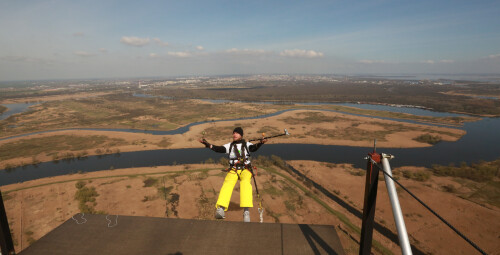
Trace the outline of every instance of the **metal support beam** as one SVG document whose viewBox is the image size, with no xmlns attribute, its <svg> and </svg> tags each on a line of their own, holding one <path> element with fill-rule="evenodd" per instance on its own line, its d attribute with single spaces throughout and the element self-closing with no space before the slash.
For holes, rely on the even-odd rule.
<svg viewBox="0 0 500 255">
<path fill-rule="evenodd" d="M 379 168 L 374 166 L 373 161 L 377 163 L 381 163 L 381 155 L 375 152 L 375 148 L 373 153 L 369 153 L 367 159 L 367 168 L 365 186 L 364 204 L 363 209 L 362 227 L 361 234 L 360 246 L 359 255 L 367 255 L 371 254 L 372 239 L 373 233 L 374 219 L 376 204 L 377 190 L 378 184 Z"/>
<path fill-rule="evenodd" d="M 394 181 L 390 178 L 384 175 L 386 185 L 391 204 L 395 222 L 398 234 L 399 242 L 403 255 L 411 255 L 412 252 L 407 232 L 404 220 L 399 201 Z M 392 171 L 388 160 L 394 158 L 394 156 L 387 154 L 382 154 L 382 162 L 383 168 L 386 173 L 392 177 Z"/>
<path fill-rule="evenodd" d="M 2 195 L 0 190 L 0 245 L 1 251 L 0 255 L 4 254 L 7 255 L 15 255 L 15 252 L 11 234 L 4 205 Z"/>
</svg>

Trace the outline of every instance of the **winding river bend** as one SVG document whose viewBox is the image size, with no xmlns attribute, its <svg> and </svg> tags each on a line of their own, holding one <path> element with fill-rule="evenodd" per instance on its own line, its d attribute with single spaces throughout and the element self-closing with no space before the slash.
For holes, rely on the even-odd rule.
<svg viewBox="0 0 500 255">
<path fill-rule="evenodd" d="M 225 156 L 204 148 L 196 149 L 180 149 L 127 152 L 118 155 L 98 156 L 91 156 L 80 160 L 60 161 L 59 163 L 49 162 L 6 170 L 0 170 L 0 185 L 4 185 L 46 177 L 75 173 L 79 171 L 85 172 L 134 167 L 141 167 L 202 162 L 209 158 L 218 159 Z M 403 148 L 382 148 L 377 151 L 392 154 L 397 157 L 390 162 L 393 167 L 408 165 L 429 167 L 433 164 L 444 164 L 465 162 L 469 163 L 481 160 L 494 160 L 500 157 L 500 118 L 483 118 L 482 120 L 465 124 L 463 129 L 467 131 L 466 135 L 456 142 L 441 142 L 431 147 L 402 149 Z M 267 144 L 253 155 L 276 155 L 286 160 L 313 160 L 336 163 L 350 163 L 357 167 L 364 168 L 366 164 L 364 156 L 373 149 L 368 147 L 331 146 L 308 144 Z M 457 116 L 449 113 L 439 113 L 421 109 L 374 105 L 342 104 L 366 109 L 385 110 L 431 116 Z M 149 132 L 166 132 L 185 133 L 190 127 L 206 122 L 197 122 L 173 131 L 146 131 Z M 143 130 L 131 130 L 128 132 L 146 132 Z M 272 115 L 264 115 L 255 118 L 264 118 Z"/>
</svg>

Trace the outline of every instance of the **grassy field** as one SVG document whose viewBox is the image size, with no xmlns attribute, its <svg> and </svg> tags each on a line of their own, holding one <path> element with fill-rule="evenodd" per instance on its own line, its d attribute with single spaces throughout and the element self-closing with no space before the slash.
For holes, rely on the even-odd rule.
<svg viewBox="0 0 500 255">
<path fill-rule="evenodd" d="M 412 120 L 421 122 L 426 123 L 435 123 L 440 124 L 455 125 L 459 126 L 466 122 L 476 121 L 480 119 L 476 117 L 442 117 L 422 116 L 403 113 L 374 110 L 363 109 L 351 107 L 338 106 L 334 105 L 322 105 L 317 107 L 319 109 L 323 109 L 339 111 L 348 113 L 365 115 L 390 118 L 408 120 Z"/>
<path fill-rule="evenodd" d="M 2 105 L 0 105 L 0 114 L 6 111 L 8 108 Z"/>
<path fill-rule="evenodd" d="M 466 121 L 472 121 L 477 119 L 464 117 L 428 117 L 397 113 L 369 110 L 365 110 L 349 107 L 330 105 L 315 106 L 226 103 L 214 104 L 191 100 L 170 100 L 158 98 L 151 98 L 135 97 L 129 94 L 116 94 L 104 96 L 81 99 L 75 99 L 47 102 L 33 107 L 28 111 L 0 121 L 1 136 L 5 137 L 23 133 L 29 133 L 38 131 L 71 128 L 112 128 L 158 130 L 171 130 L 194 122 L 251 117 L 257 116 L 287 109 L 325 109 L 357 114 L 415 120 L 425 122 L 459 125 Z"/>
<path fill-rule="evenodd" d="M 496 177 L 500 179 L 500 159 L 495 161 L 490 162 L 482 161 L 478 163 L 474 163 L 469 165 L 463 162 L 458 166 L 451 165 L 447 166 L 434 165 L 432 168 L 434 174 L 438 176 L 450 176 L 462 178 L 471 180 L 479 182 L 489 181 Z"/>
<path fill-rule="evenodd" d="M 391 143 L 395 141 L 390 135 L 411 131 L 419 133 L 425 132 L 433 136 L 442 136 L 446 139 L 460 138 L 463 132 L 425 126 L 385 121 L 341 114 L 322 110 L 308 111 L 301 110 L 287 113 L 261 120 L 242 120 L 227 122 L 209 122 L 203 126 L 203 130 L 189 131 L 182 137 L 176 135 L 158 138 L 148 134 L 131 135 L 125 134 L 106 133 L 91 131 L 64 131 L 63 134 L 49 133 L 12 141 L 7 140 L 0 143 L 0 168 L 10 169 L 19 166 L 49 161 L 56 161 L 69 158 L 77 158 L 89 155 L 95 155 L 115 153 L 115 151 L 133 151 L 151 149 L 178 148 L 192 148 L 194 140 L 206 134 L 206 139 L 216 144 L 227 140 L 235 126 L 244 126 L 247 136 L 251 138 L 260 138 L 262 133 L 269 135 L 280 133 L 281 127 L 286 126 L 294 135 L 283 137 L 283 139 L 298 138 L 315 138 L 322 142 L 327 141 L 334 143 L 339 141 L 370 142 L 374 139 Z M 109 117 L 104 111 L 99 112 L 85 113 L 97 116 L 103 121 Z M 65 107 L 79 103 L 79 100 L 64 102 Z M 407 138 L 410 143 L 415 144 L 411 138 Z M 68 112 L 74 112 L 73 108 L 69 108 Z M 426 144 L 428 141 L 419 141 Z"/>
<path fill-rule="evenodd" d="M 477 203 L 482 205 L 487 204 L 500 207 L 500 159 L 490 162 L 483 161 L 476 163 L 469 164 L 462 163 L 458 166 L 451 165 L 445 166 L 434 165 L 431 170 L 435 176 L 448 176 L 455 177 L 455 181 L 459 185 L 447 185 L 442 188 L 449 192 L 456 193 L 463 198 Z"/>
<path fill-rule="evenodd" d="M 307 132 L 306 135 L 318 138 L 328 138 L 349 140 L 356 141 L 371 141 L 374 139 L 381 141 L 387 141 L 386 136 L 397 132 L 414 131 L 432 132 L 438 134 L 447 135 L 459 138 L 461 135 L 439 130 L 432 130 L 427 128 L 413 127 L 401 124 L 392 124 L 382 123 L 375 121 L 364 123 L 357 121 L 351 121 L 351 127 L 339 129 L 315 128 Z M 320 112 L 305 112 L 296 115 L 296 117 L 288 117 L 281 119 L 283 121 L 288 124 L 293 125 L 299 124 L 308 125 L 312 123 L 333 123 L 341 121 L 350 121 L 350 119 L 337 116 L 327 116 Z M 373 127 L 383 127 L 384 130 L 376 131 L 370 131 L 363 129 L 357 127 L 362 124 L 368 124 Z M 419 139 L 418 141 L 424 143 L 428 143 L 428 140 Z"/>
<path fill-rule="evenodd" d="M 100 153 L 92 151 L 92 155 L 94 153 L 101 154 L 113 150 L 114 147 L 126 144 L 125 140 L 116 138 L 111 138 L 104 136 L 99 136 L 95 135 L 89 136 L 63 135 L 54 135 L 45 137 L 25 139 L 7 143 L 0 145 L 0 161 L 16 158 L 23 154 L 24 158 L 33 156 L 32 161 L 24 163 L 31 164 L 39 163 L 35 157 L 37 155 L 44 154 L 51 157 L 53 161 L 61 160 L 66 158 L 83 157 L 89 154 L 88 150 L 93 150 L 99 148 Z M 67 153 L 59 153 L 62 151 L 70 151 Z M 11 168 L 16 166 L 8 166 L 4 168 Z"/>
<path fill-rule="evenodd" d="M 349 81 L 336 83 L 326 82 L 286 81 L 288 82 L 272 81 L 267 83 L 249 82 L 242 84 L 237 88 L 160 88 L 154 93 L 181 98 L 193 98 L 222 99 L 252 101 L 257 100 L 280 102 L 353 102 L 384 104 L 397 104 L 422 106 L 444 112 L 461 112 L 478 115 L 500 115 L 500 100 L 484 99 L 467 96 L 446 94 L 451 91 L 476 95 L 500 95 L 500 84 L 465 84 L 461 86 L 447 85 L 411 85 L 398 83 L 378 85 L 372 84 L 362 84 Z"/>
<path fill-rule="evenodd" d="M 443 190 L 457 195 L 462 198 L 472 201 L 481 205 L 487 204 L 493 206 L 500 207 L 500 159 L 491 162 L 483 161 L 477 163 L 467 164 L 463 162 L 458 166 L 451 164 L 447 166 L 439 165 L 434 165 L 429 169 L 424 169 L 415 171 L 403 170 L 401 171 L 397 170 L 393 173 L 396 178 L 404 178 L 423 182 L 427 182 L 429 179 L 443 177 L 453 177 L 453 182 L 439 188 Z"/>
<path fill-rule="evenodd" d="M 426 143 L 433 145 L 441 141 L 441 138 L 442 137 L 429 134 L 423 134 L 413 139 L 419 142 Z"/>
<path fill-rule="evenodd" d="M 115 95 L 83 99 L 47 102 L 34 107 L 29 111 L 9 118 L 0 122 L 0 130 L 4 130 L 2 136 L 9 136 L 15 134 L 57 129 L 86 127 L 91 128 L 116 128 L 154 130 L 171 130 L 193 122 L 249 117 L 256 116 L 284 109 L 280 106 L 262 106 L 202 103 L 191 100 L 168 100 L 157 98 L 147 98 L 135 97 L 129 94 L 117 94 Z"/>
</svg>

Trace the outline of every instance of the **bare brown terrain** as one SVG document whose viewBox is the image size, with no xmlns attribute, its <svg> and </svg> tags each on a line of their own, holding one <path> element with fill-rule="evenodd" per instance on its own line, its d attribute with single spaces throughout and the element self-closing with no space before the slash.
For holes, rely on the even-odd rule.
<svg viewBox="0 0 500 255">
<path fill-rule="evenodd" d="M 78 212 L 86 212 L 116 215 L 133 215 L 213 220 L 215 202 L 225 174 L 221 164 L 165 166 L 150 168 L 136 168 L 68 175 L 41 179 L 1 187 L 17 250 L 21 250 Z M 273 166 L 260 162 L 257 179 L 265 210 L 264 222 L 326 224 L 335 226 L 347 254 L 357 254 L 361 221 L 365 177 L 362 170 L 347 164 L 336 164 L 308 161 L 292 161 L 288 163 L 331 193 L 329 197 L 302 178 Z M 500 209 L 496 206 L 480 204 L 463 199 L 456 193 L 446 191 L 442 188 L 453 184 L 462 192 L 468 192 L 459 180 L 448 177 L 433 177 L 423 182 L 401 177 L 403 171 L 417 172 L 425 169 L 407 167 L 393 170 L 403 184 L 490 254 L 500 254 L 498 236 Z M 429 254 L 474 254 L 475 250 L 408 195 L 398 189 L 399 197 L 411 242 L 418 251 Z M 374 238 L 377 242 L 372 250 L 377 254 L 400 253 L 392 213 L 383 179 L 380 175 L 376 220 L 380 226 L 375 228 Z M 239 207 L 239 189 L 237 184 L 234 190 L 226 221 L 242 221 L 242 211 Z M 258 221 L 258 214 L 255 206 L 251 211 L 252 221 Z"/>
<path fill-rule="evenodd" d="M 453 225 L 490 254 L 500 254 L 500 246 L 499 237 L 500 222 L 496 219 L 500 218 L 500 209 L 496 206 L 469 201 L 462 198 L 458 193 L 471 193 L 459 178 L 433 176 L 428 180 L 422 182 L 402 177 L 399 181 Z M 403 190 L 398 187 L 397 190 L 407 229 L 411 243 L 427 254 L 476 254 L 476 250 L 421 205 Z M 350 204 L 354 208 L 362 212 L 365 176 L 359 176 L 359 169 L 354 169 L 347 165 L 338 165 L 307 161 L 292 161 L 291 165 L 300 170 L 308 177 Z M 379 177 L 378 197 L 376 207 L 375 221 L 396 233 L 396 229 L 386 187 L 381 173 Z M 418 172 L 426 169 L 413 167 L 394 168 L 394 175 L 401 176 L 401 171 Z M 361 220 L 344 210 L 340 210 L 356 224 L 361 225 Z M 446 187 L 453 186 L 459 191 L 447 191 Z M 396 244 L 392 243 L 387 247 L 391 247 Z"/>
<path fill-rule="evenodd" d="M 62 176 L 31 181 L 2 187 L 3 192 L 9 192 L 4 197 L 6 208 L 13 233 L 17 252 L 21 250 L 83 209 L 75 197 L 78 190 L 76 186 L 79 181 L 96 192 L 95 201 L 86 202 L 91 212 L 115 215 L 133 215 L 195 219 L 213 219 L 214 215 L 216 197 L 221 186 L 225 175 L 221 165 L 187 165 L 183 166 L 165 166 L 154 168 L 137 168 Z M 265 210 L 264 222 L 307 223 L 339 225 L 340 221 L 302 191 L 281 177 L 261 169 L 258 178 Z M 241 221 L 243 212 L 239 205 L 239 183 L 233 193 L 226 220 L 231 221 Z M 347 248 L 356 246 L 345 234 L 341 238 Z M 251 211 L 251 219 L 257 222 L 259 218 L 256 206 Z"/>
<path fill-rule="evenodd" d="M 307 106 L 267 105 L 243 103 L 216 104 L 198 100 L 170 101 L 157 98 L 137 98 L 130 95 L 105 92 L 83 93 L 7 99 L 1 103 L 44 101 L 48 103 L 35 106 L 29 111 L 0 122 L 0 138 L 37 131 L 71 128 L 126 128 L 156 130 L 171 130 L 193 122 L 257 116 L 287 109 L 296 109 L 272 117 L 250 120 L 211 122 L 191 127 L 186 133 L 175 135 L 155 135 L 112 131 L 64 130 L 32 135 L 0 141 L 0 169 L 70 158 L 133 151 L 203 147 L 197 140 L 203 136 L 211 143 L 220 145 L 231 141 L 231 133 L 235 126 L 242 126 L 248 139 L 281 133 L 285 127 L 292 135 L 267 142 L 357 146 L 372 146 L 375 138 L 379 148 L 390 147 L 410 148 L 431 146 L 438 141 L 457 141 L 466 131 L 457 128 L 464 122 L 478 120 L 470 117 L 437 118 L 333 106 Z M 189 165 L 123 169 L 45 178 L 1 187 L 15 241 L 16 251 L 20 251 L 78 212 L 213 220 L 215 201 L 225 174 L 220 164 L 195 164 Z M 273 165 L 262 163 L 257 180 L 264 200 L 265 222 L 324 224 L 335 225 L 347 254 L 358 254 L 364 184 L 363 171 L 346 164 L 334 164 L 309 161 L 289 161 L 291 165 L 312 180 L 308 180 Z M 405 167 L 394 171 L 400 181 L 490 254 L 500 254 L 499 218 L 498 198 L 483 195 L 490 186 L 457 178 L 433 176 L 424 180 L 407 177 L 414 173 L 428 172 L 428 169 Z M 406 194 L 398 190 L 411 242 L 417 253 L 434 254 L 472 254 L 476 251 Z M 377 206 L 374 250 L 375 254 L 400 254 L 396 233 L 383 177 L 381 176 Z M 242 211 L 239 207 L 239 189 L 236 185 L 226 221 L 241 221 Z M 367 117 L 354 116 L 350 113 L 444 124 L 458 127 L 440 127 Z M 467 92 L 456 91 L 449 94 L 459 102 Z M 469 103 L 480 109 L 485 100 L 473 99 Z M 432 99 L 429 105 L 445 103 L 440 97 Z M 322 186 L 329 193 L 313 188 L 312 182 Z M 478 114 L 485 116 L 498 113 L 473 110 Z M 258 215 L 255 207 L 251 212 L 252 220 L 257 221 Z M 315 91 L 319 93 L 327 88 L 320 86 Z M 489 108 L 496 110 L 496 103 Z"/>
<path fill-rule="evenodd" d="M 175 135 L 153 135 L 149 134 L 108 131 L 66 130 L 32 135 L 0 141 L 0 151 L 4 151 L 0 168 L 12 167 L 22 165 L 61 159 L 66 155 L 83 156 L 110 153 L 159 149 L 198 148 L 202 146 L 197 140 L 203 136 L 210 142 L 214 144 L 223 144 L 230 142 L 232 130 L 237 126 L 243 126 L 246 139 L 262 137 L 262 133 L 269 135 L 282 133 L 285 127 L 292 134 L 277 141 L 268 142 L 356 146 L 371 146 L 375 137 L 379 147 L 395 147 L 408 148 L 432 146 L 429 143 L 415 140 L 420 136 L 425 134 L 435 136 L 444 141 L 455 141 L 465 134 L 465 130 L 400 122 L 319 110 L 294 110 L 263 119 L 214 122 L 197 125 L 190 128 L 187 133 Z"/>
</svg>

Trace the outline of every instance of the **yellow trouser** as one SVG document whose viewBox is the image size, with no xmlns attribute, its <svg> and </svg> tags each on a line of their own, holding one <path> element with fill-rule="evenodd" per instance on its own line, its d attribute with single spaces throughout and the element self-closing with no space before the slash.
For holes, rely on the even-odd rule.
<svg viewBox="0 0 500 255">
<path fill-rule="evenodd" d="M 242 170 L 237 170 L 237 173 L 232 170 L 228 172 L 226 176 L 220 192 L 216 207 L 220 207 L 221 206 L 225 208 L 225 211 L 227 211 L 230 201 L 233 190 L 236 183 L 238 179 L 238 174 L 240 177 L 240 207 L 253 207 L 253 201 L 251 180 L 252 176 L 251 172 L 246 169 Z"/>
</svg>

